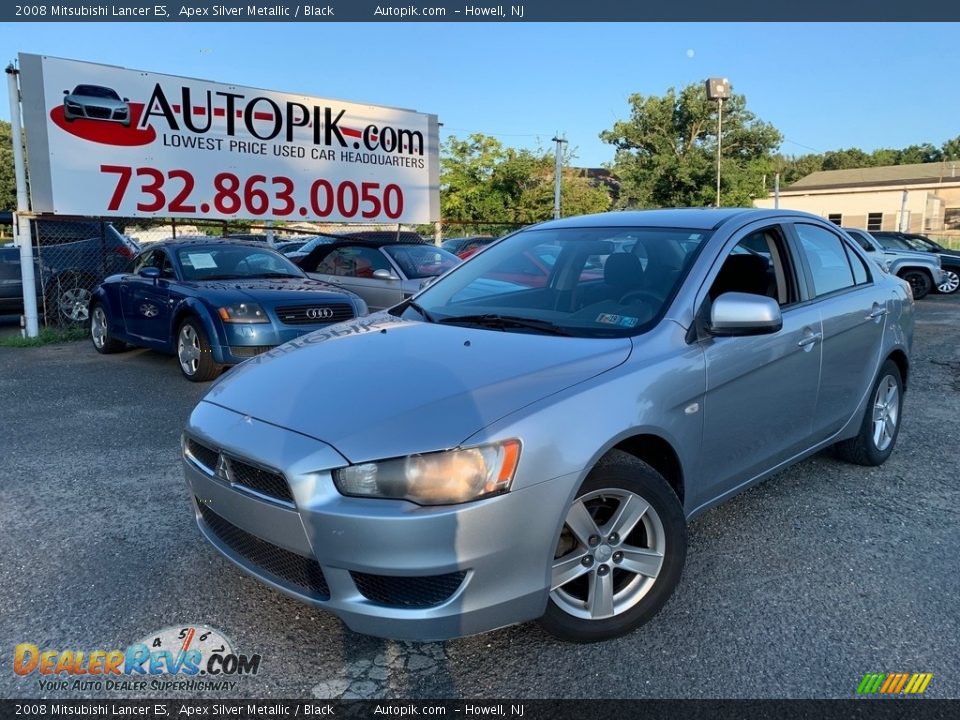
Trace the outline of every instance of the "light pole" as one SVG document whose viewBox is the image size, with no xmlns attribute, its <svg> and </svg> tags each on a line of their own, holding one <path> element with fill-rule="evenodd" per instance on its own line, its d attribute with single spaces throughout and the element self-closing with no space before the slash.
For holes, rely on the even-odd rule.
<svg viewBox="0 0 960 720">
<path fill-rule="evenodd" d="M 555 158 L 555 177 L 554 200 L 554 219 L 559 219 L 561 215 L 561 190 L 562 168 L 562 145 L 568 142 L 559 134 L 551 139 L 556 143 Z"/>
<path fill-rule="evenodd" d="M 711 78 L 706 81 L 707 100 L 714 100 L 718 102 L 717 121 L 717 141 L 716 164 L 716 206 L 720 208 L 721 202 L 721 151 L 722 129 L 722 113 L 723 101 L 730 98 L 731 90 L 729 80 L 725 78 Z"/>
</svg>

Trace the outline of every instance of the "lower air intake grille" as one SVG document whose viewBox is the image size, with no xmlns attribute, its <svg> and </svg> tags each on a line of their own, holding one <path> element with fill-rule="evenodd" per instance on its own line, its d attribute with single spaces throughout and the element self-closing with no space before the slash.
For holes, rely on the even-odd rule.
<svg viewBox="0 0 960 720">
<path fill-rule="evenodd" d="M 421 608 L 442 604 L 454 594 L 460 586 L 466 573 L 462 571 L 442 575 L 428 576 L 387 576 L 350 572 L 359 592 L 366 598 L 382 605 L 398 607 Z"/>
<path fill-rule="evenodd" d="M 236 357 L 243 357 L 247 358 L 256 356 L 272 350 L 275 346 L 230 346 L 230 352 Z"/>
<path fill-rule="evenodd" d="M 222 543 L 260 569 L 283 581 L 309 593 L 322 600 L 329 599 L 329 590 L 321 568 L 317 562 L 267 542 L 237 527 L 214 512 L 204 503 L 198 499 L 198 505 L 204 523 Z"/>
</svg>

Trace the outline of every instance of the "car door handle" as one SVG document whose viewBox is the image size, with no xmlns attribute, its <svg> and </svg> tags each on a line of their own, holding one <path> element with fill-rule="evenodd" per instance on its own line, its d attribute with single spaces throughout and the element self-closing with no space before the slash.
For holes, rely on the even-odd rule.
<svg viewBox="0 0 960 720">
<path fill-rule="evenodd" d="M 823 336 L 821 332 L 817 332 L 806 336 L 798 342 L 798 347 L 806 347 L 813 344 L 822 339 Z"/>
<path fill-rule="evenodd" d="M 875 308 L 866 318 L 870 320 L 876 319 L 882 317 L 888 313 L 888 308 Z"/>
</svg>

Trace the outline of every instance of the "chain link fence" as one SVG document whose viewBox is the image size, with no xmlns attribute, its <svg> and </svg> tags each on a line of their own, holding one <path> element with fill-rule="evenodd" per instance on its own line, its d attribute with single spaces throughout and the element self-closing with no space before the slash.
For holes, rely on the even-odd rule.
<svg viewBox="0 0 960 720">
<path fill-rule="evenodd" d="M 38 309 L 46 326 L 66 327 L 85 324 L 89 318 L 89 302 L 93 292 L 105 277 L 128 270 L 134 257 L 149 244 L 175 238 L 212 237 L 269 243 L 280 253 L 294 253 L 311 241 L 329 242 L 346 235 L 380 239 L 396 239 L 401 242 L 426 242 L 441 245 L 446 242 L 451 252 L 466 257 L 494 239 L 519 229 L 522 224 L 498 222 L 444 222 L 425 225 L 313 223 L 275 224 L 174 219 L 148 220 L 143 219 L 42 216 L 31 219 Z M 19 247 L 13 245 L 13 230 L 11 213 L 0 215 L 0 313 L 22 314 L 23 302 Z"/>
</svg>

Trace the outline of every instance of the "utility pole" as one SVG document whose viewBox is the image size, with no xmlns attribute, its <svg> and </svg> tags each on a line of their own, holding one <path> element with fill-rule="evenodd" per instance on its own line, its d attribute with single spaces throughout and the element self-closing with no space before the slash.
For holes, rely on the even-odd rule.
<svg viewBox="0 0 960 720">
<path fill-rule="evenodd" d="M 774 208 L 777 209 L 779 208 L 780 193 L 780 174 L 778 171 L 775 175 L 774 190 Z"/>
<path fill-rule="evenodd" d="M 554 219 L 559 219 L 561 216 L 561 190 L 562 168 L 562 145 L 568 143 L 559 133 L 551 140 L 556 143 L 555 156 L 555 180 L 554 203 Z"/>
</svg>

